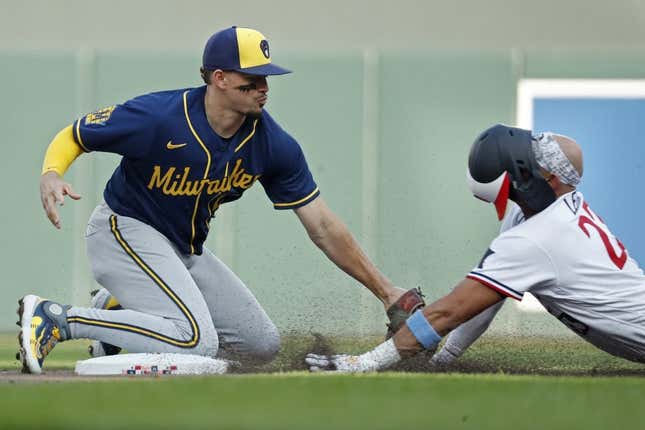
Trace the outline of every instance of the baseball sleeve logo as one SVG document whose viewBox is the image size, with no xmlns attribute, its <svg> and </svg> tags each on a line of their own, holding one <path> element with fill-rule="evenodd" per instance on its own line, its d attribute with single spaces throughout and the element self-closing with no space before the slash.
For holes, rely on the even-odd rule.
<svg viewBox="0 0 645 430">
<path fill-rule="evenodd" d="M 110 117 L 116 106 L 108 106 L 110 107 L 103 108 L 89 114 L 85 118 L 85 125 L 96 124 L 101 125 L 108 121 Z"/>
</svg>

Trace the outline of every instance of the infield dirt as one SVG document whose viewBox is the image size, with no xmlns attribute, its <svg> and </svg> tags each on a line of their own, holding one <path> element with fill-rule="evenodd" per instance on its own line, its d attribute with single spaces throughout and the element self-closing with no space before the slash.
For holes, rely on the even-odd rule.
<svg viewBox="0 0 645 430">
<path fill-rule="evenodd" d="M 628 376 L 645 377 L 645 365 L 613 357 L 576 338 L 529 338 L 525 337 L 495 338 L 482 338 L 459 360 L 451 365 L 439 368 L 429 364 L 429 354 L 420 354 L 393 367 L 389 371 L 428 373 L 500 374 L 559 376 Z M 383 340 L 379 336 L 364 339 L 328 337 L 317 334 L 284 336 L 282 351 L 272 363 L 261 365 L 247 363 L 231 372 L 235 374 L 266 373 L 282 373 L 308 370 L 303 360 L 307 352 L 323 354 L 346 353 L 361 353 Z M 83 377 L 75 375 L 72 370 L 76 361 L 88 358 L 86 344 L 81 341 L 59 345 L 45 363 L 45 372 L 40 375 L 21 374 L 19 364 L 15 359 L 15 336 L 0 336 L 0 383 L 28 383 L 70 381 L 94 381 L 98 379 L 111 379 L 123 377 Z"/>
</svg>

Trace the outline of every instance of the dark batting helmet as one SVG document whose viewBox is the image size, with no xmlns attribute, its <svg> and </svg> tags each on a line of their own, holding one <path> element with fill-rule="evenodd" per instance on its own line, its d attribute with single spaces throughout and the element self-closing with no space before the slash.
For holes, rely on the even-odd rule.
<svg viewBox="0 0 645 430">
<path fill-rule="evenodd" d="M 532 149 L 532 136 L 531 131 L 499 124 L 486 130 L 477 137 L 470 150 L 467 175 L 469 186 L 475 197 L 495 204 L 499 220 L 503 218 L 509 198 L 518 203 L 523 203 L 535 212 L 539 212 L 554 202 L 556 198 L 555 193 L 540 173 L 540 169 Z"/>
</svg>

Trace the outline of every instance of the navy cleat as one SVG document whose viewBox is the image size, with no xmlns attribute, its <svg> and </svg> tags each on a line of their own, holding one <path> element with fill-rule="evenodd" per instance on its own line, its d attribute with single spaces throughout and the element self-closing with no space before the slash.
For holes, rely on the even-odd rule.
<svg viewBox="0 0 645 430">
<path fill-rule="evenodd" d="M 28 295 L 19 300 L 19 307 L 17 312 L 19 316 L 18 322 L 21 327 L 18 337 L 20 347 L 17 357 L 22 363 L 22 373 L 41 374 L 44 360 L 58 342 L 66 340 L 70 338 L 69 330 L 66 313 L 70 306 L 63 306 L 55 302 L 44 299 L 34 295 Z"/>
<path fill-rule="evenodd" d="M 123 308 L 119 303 L 104 287 L 100 289 L 91 291 L 91 307 L 96 309 L 113 310 L 118 310 Z M 94 358 L 99 357 L 119 354 L 121 352 L 121 348 L 107 343 L 96 340 L 93 340 L 88 348 L 89 355 Z"/>
</svg>

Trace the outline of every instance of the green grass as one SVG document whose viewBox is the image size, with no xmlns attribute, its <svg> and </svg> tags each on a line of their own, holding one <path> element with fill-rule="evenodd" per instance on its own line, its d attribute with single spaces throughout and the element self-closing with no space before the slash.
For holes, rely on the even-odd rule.
<svg viewBox="0 0 645 430">
<path fill-rule="evenodd" d="M 645 384 L 639 378 L 599 378 L 593 379 L 495 375 L 405 374 L 353 375 L 336 376 L 295 373 L 268 375 L 239 375 L 205 378 L 168 378 L 67 383 L 0 385 L 3 410 L 3 428 L 109 429 L 116 428 L 146 429 L 150 428 L 285 429 L 405 429 L 428 428 L 498 429 L 502 428 L 579 429 L 639 428 L 645 420 L 642 404 L 645 393 Z"/>
<path fill-rule="evenodd" d="M 470 373 L 382 373 L 370 375 L 313 375 L 303 372 L 283 372 L 298 367 L 301 354 L 311 347 L 311 339 L 286 337 L 284 350 L 275 362 L 260 369 L 271 373 L 200 377 L 145 377 L 87 380 L 71 379 L 63 381 L 40 383 L 37 377 L 25 383 L 7 378 L 0 383 L 0 428 L 113 429 L 183 428 L 236 429 L 420 429 L 574 429 L 641 428 L 645 422 L 645 366 L 614 358 L 576 339 L 483 339 L 452 369 Z M 71 369 L 76 360 L 85 358 L 87 342 L 70 342 L 58 345 L 46 363 L 46 369 Z M 0 336 L 0 368 L 13 371 L 19 367 L 13 359 L 15 337 Z M 336 350 L 356 352 L 379 340 L 374 338 L 362 340 L 334 339 Z M 597 374 L 637 376 L 602 377 Z M 471 374 L 483 370 L 489 374 Z"/>
</svg>

